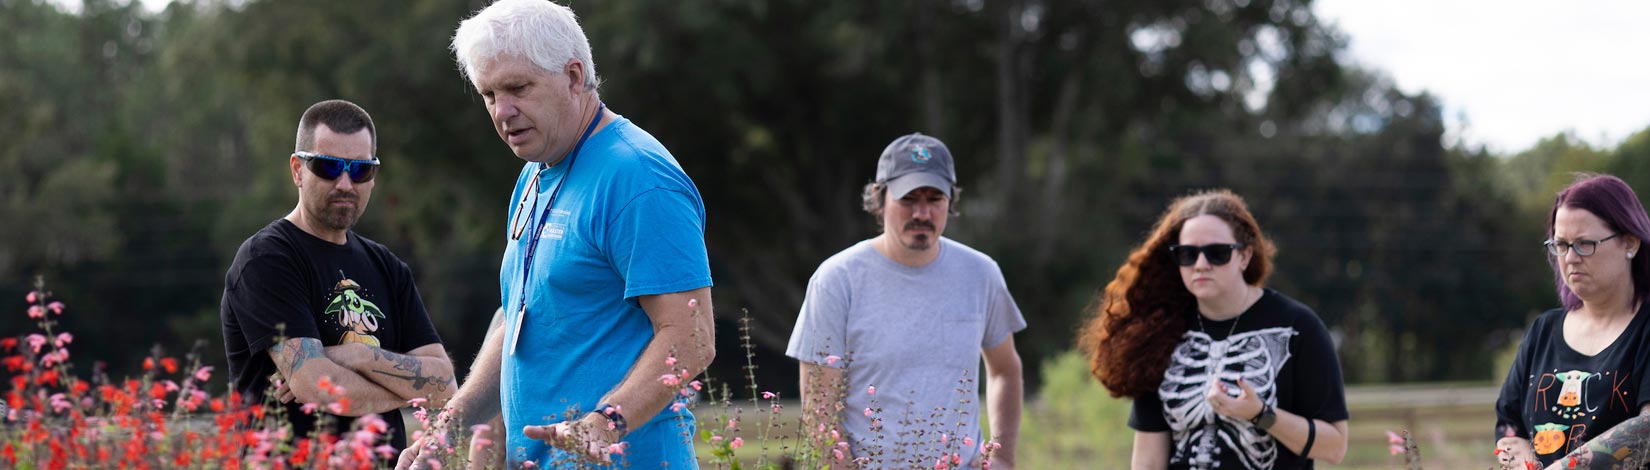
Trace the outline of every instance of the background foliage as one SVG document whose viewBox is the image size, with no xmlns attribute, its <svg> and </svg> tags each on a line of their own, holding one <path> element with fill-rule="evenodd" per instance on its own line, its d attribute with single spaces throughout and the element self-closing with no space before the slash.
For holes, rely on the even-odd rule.
<svg viewBox="0 0 1650 470">
<path fill-rule="evenodd" d="M 1226 186 L 1246 196 L 1280 249 L 1273 286 L 1313 306 L 1335 333 L 1350 382 L 1500 379 L 1491 361 L 1536 312 L 1557 304 L 1539 245 L 1550 197 L 1576 171 L 1608 171 L 1650 191 L 1650 132 L 1641 132 L 1613 148 L 1596 148 L 1562 133 L 1514 155 L 1495 155 L 1454 142 L 1443 127 L 1437 97 L 1402 92 L 1378 70 L 1355 69 L 1339 57 L 1346 38 L 1314 17 L 1307 2 L 1286 0 L 915 0 L 907 2 L 814 2 L 802 0 L 611 1 L 575 3 L 591 38 L 605 102 L 664 141 L 695 180 L 708 203 L 710 248 L 720 317 L 752 313 L 768 384 L 792 384 L 796 368 L 781 355 L 808 277 L 822 259 L 878 230 L 857 202 L 882 147 L 895 136 L 918 130 L 944 139 L 957 155 L 964 194 L 949 235 L 995 256 L 1031 326 L 1017 341 L 1028 364 L 1041 364 L 1070 349 L 1085 307 L 1171 198 L 1199 188 Z M 0 0 L 0 272 L 0 299 L 20 296 L 38 273 L 76 303 L 82 358 L 109 358 L 117 377 L 136 343 L 183 344 L 206 337 L 222 363 L 217 314 L 224 271 L 241 240 L 295 205 L 284 167 L 298 114 L 313 101 L 343 97 L 365 106 L 378 123 L 385 171 L 359 232 L 388 245 L 413 266 L 428 307 L 461 368 L 467 366 L 498 303 L 497 275 L 509 186 L 521 165 L 492 133 L 480 102 L 455 68 L 445 46 L 453 28 L 482 1 L 179 1 L 155 13 L 121 1 L 88 0 L 77 14 L 40 0 Z M 0 331 L 22 331 L 22 316 L 0 315 Z"/>
</svg>

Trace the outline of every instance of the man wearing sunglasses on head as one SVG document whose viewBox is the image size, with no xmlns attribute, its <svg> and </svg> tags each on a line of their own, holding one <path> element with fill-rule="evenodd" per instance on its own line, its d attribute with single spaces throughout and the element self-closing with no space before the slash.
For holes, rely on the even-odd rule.
<svg viewBox="0 0 1650 470">
<path fill-rule="evenodd" d="M 504 321 L 490 332 L 466 382 L 447 409 L 455 420 L 425 436 L 452 436 L 502 415 L 509 469 L 532 462 L 543 468 L 698 468 L 691 436 L 696 436 L 692 412 L 671 403 L 687 385 L 715 356 L 708 258 L 704 242 L 705 210 L 696 186 L 664 145 L 636 124 L 602 104 L 590 45 L 572 9 L 544 0 L 500 0 L 460 23 L 451 45 L 461 70 L 483 103 L 497 135 L 523 163 L 511 199 L 500 277 Z M 423 466 L 440 453 L 439 445 L 417 445 L 402 454 L 401 467 Z"/>
<path fill-rule="evenodd" d="M 952 157 L 946 145 L 934 137 L 916 133 L 897 138 L 881 152 L 874 180 L 864 187 L 861 207 L 876 218 L 883 231 L 825 260 L 811 278 L 786 354 L 799 360 L 805 417 L 814 442 L 832 468 L 927 468 L 941 461 L 954 468 L 977 468 L 987 461 L 976 442 L 998 441 L 989 458 L 992 469 L 1013 469 L 1023 392 L 1022 367 L 1012 336 L 1027 326 L 994 259 L 957 241 L 943 237 L 958 189 Z M 991 425 L 991 435 L 982 437 L 978 399 L 982 356 L 988 381 L 986 403 Z"/>
<path fill-rule="evenodd" d="M 375 415 L 387 425 L 384 442 L 399 449 L 405 447 L 404 423 L 398 410 L 416 398 L 442 404 L 456 391 L 452 365 L 428 316 L 409 267 L 385 247 L 350 230 L 368 205 L 380 163 L 376 155 L 376 132 L 369 115 L 358 106 L 338 99 L 312 105 L 300 118 L 295 151 L 289 156 L 288 169 L 298 192 L 298 204 L 288 215 L 269 224 L 242 244 L 226 276 L 220 316 L 234 387 L 255 403 L 268 397 L 284 404 L 296 438 L 307 437 L 317 426 L 319 411 L 306 413 L 301 405 L 313 403 L 336 413 L 331 426 L 317 430 L 342 437 L 355 417 Z"/>
</svg>

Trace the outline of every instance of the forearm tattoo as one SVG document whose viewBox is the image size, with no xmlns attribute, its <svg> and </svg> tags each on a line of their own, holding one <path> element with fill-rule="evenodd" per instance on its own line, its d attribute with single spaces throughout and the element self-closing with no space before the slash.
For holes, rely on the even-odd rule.
<svg viewBox="0 0 1650 470">
<path fill-rule="evenodd" d="M 408 373 L 404 375 L 374 369 L 372 372 L 391 377 L 403 379 L 409 381 L 411 387 L 415 390 L 423 390 L 425 386 L 433 384 L 436 391 L 445 391 L 452 380 L 452 377 L 444 377 L 437 375 L 425 375 L 422 370 L 423 364 L 417 357 L 385 351 L 380 348 L 372 348 L 375 361 L 387 361 L 392 363 L 392 369 Z"/>
<path fill-rule="evenodd" d="M 272 352 L 286 364 L 288 373 L 294 374 L 303 367 L 308 360 L 315 357 L 324 357 L 324 351 L 320 344 L 319 340 L 312 338 L 295 338 L 295 347 L 287 347 L 286 342 L 278 343 L 272 347 Z"/>
<path fill-rule="evenodd" d="M 1627 420 L 1613 427 L 1604 434 L 1581 445 L 1555 463 L 1560 468 L 1600 469 L 1641 468 L 1650 463 L 1650 412 L 1642 412 L 1639 416 Z"/>
</svg>

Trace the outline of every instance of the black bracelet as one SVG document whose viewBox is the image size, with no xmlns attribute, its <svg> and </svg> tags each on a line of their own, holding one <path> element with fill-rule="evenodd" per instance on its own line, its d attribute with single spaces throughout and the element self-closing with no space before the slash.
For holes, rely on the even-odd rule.
<svg viewBox="0 0 1650 470">
<path fill-rule="evenodd" d="M 1312 458 L 1309 455 L 1315 440 L 1315 422 L 1313 419 L 1307 418 L 1308 426 L 1308 436 L 1300 454 L 1302 458 L 1308 459 Z"/>
<path fill-rule="evenodd" d="M 627 434 L 628 430 L 626 419 L 620 412 L 619 407 L 608 404 L 601 404 L 592 412 L 605 417 L 609 422 L 609 428 L 617 432 L 618 436 L 622 437 Z"/>
</svg>

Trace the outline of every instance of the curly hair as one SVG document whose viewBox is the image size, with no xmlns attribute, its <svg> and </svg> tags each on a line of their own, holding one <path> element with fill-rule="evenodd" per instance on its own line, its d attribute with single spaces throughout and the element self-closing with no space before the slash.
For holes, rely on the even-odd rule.
<svg viewBox="0 0 1650 470">
<path fill-rule="evenodd" d="M 1264 235 L 1241 197 L 1224 188 L 1191 194 L 1176 199 L 1158 220 L 1148 238 L 1132 251 L 1115 276 L 1096 297 L 1090 308 L 1095 314 L 1080 331 L 1079 346 L 1089 356 L 1091 372 L 1114 397 L 1138 398 L 1156 393 L 1173 351 L 1188 328 L 1188 313 L 1196 315 L 1196 299 L 1186 288 L 1167 248 L 1178 243 L 1181 229 L 1188 220 L 1203 215 L 1212 215 L 1225 221 L 1233 230 L 1236 240 L 1248 247 L 1253 257 L 1243 272 L 1244 282 L 1261 287 L 1269 274 L 1275 247 Z"/>
</svg>

